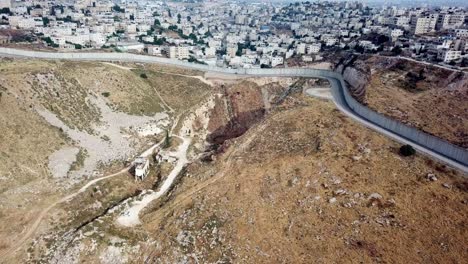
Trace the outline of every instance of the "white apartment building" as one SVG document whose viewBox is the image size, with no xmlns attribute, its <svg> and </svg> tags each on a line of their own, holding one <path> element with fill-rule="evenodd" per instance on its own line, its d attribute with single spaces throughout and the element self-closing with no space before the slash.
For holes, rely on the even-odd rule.
<svg viewBox="0 0 468 264">
<path fill-rule="evenodd" d="M 190 35 L 193 31 L 193 30 L 192 26 L 187 25 L 187 26 L 182 27 L 182 33 L 185 35 Z"/>
<path fill-rule="evenodd" d="M 461 57 L 461 51 L 442 49 L 440 50 L 438 50 L 437 57 L 439 59 L 446 63 L 456 60 L 460 59 Z"/>
<path fill-rule="evenodd" d="M 437 28 L 440 29 L 454 29 L 462 26 L 465 20 L 465 15 L 462 13 L 458 14 L 441 14 L 438 19 Z"/>
<path fill-rule="evenodd" d="M 468 29 L 458 29 L 454 32 L 456 32 L 456 36 L 459 38 L 468 38 Z"/>
<path fill-rule="evenodd" d="M 261 57 L 259 62 L 261 66 L 262 65 L 270 65 L 271 61 L 270 58 L 269 58 L 265 56 Z"/>
<path fill-rule="evenodd" d="M 145 32 L 151 29 L 151 26 L 149 25 L 143 24 L 139 24 L 138 23 L 137 28 L 140 32 Z"/>
<path fill-rule="evenodd" d="M 90 33 L 89 35 L 89 39 L 91 43 L 94 47 L 98 47 L 98 48 L 103 46 L 106 42 L 106 38 L 103 34 L 99 33 Z"/>
<path fill-rule="evenodd" d="M 214 40 L 209 40 L 208 43 L 209 47 L 214 47 L 216 49 L 220 49 L 222 46 L 222 41 L 220 40 L 216 40 L 212 39 Z"/>
<path fill-rule="evenodd" d="M 398 38 L 404 34 L 404 31 L 400 29 L 396 29 L 392 30 L 390 34 L 391 36 L 392 41 L 396 41 Z"/>
<path fill-rule="evenodd" d="M 226 51 L 226 55 L 230 57 L 231 58 L 235 57 L 238 49 L 237 45 L 233 44 L 229 44 L 231 45 L 228 45 Z"/>
<path fill-rule="evenodd" d="M 208 58 L 212 58 L 216 57 L 216 48 L 214 47 L 210 47 L 212 46 L 208 47 L 205 50 L 205 56 Z"/>
<path fill-rule="evenodd" d="M 116 29 L 114 25 L 107 24 L 105 25 L 104 26 L 105 33 L 110 34 L 112 34 L 116 32 Z"/>
<path fill-rule="evenodd" d="M 14 28 L 16 27 L 22 29 L 34 29 L 32 28 L 43 26 L 43 22 L 41 18 L 26 17 L 20 16 L 10 16 L 9 18 L 9 22 L 10 26 Z"/>
<path fill-rule="evenodd" d="M 241 25 L 246 23 L 247 21 L 247 17 L 244 15 L 237 15 L 235 18 L 235 23 Z"/>
<path fill-rule="evenodd" d="M 410 18 L 405 16 L 401 16 L 396 18 L 396 23 L 395 21 L 396 26 L 404 27 L 409 25 L 410 21 Z"/>
<path fill-rule="evenodd" d="M 278 65 L 284 64 L 283 63 L 284 59 L 282 59 L 284 58 L 279 56 L 275 56 L 271 58 L 271 66 L 274 67 Z"/>
<path fill-rule="evenodd" d="M 135 24 L 130 24 L 126 25 L 126 32 L 129 33 L 136 33 L 137 31 L 137 25 Z"/>
<path fill-rule="evenodd" d="M 328 38 L 326 41 L 326 46 L 333 46 L 339 41 L 335 38 Z"/>
<path fill-rule="evenodd" d="M 308 45 L 307 50 L 307 54 L 315 54 L 320 52 L 321 48 L 321 44 L 310 44 L 312 45 Z"/>
<path fill-rule="evenodd" d="M 88 34 L 78 34 L 76 35 L 64 36 L 65 40 L 70 43 L 82 45 L 83 46 L 89 43 L 90 41 L 90 35 Z"/>
<path fill-rule="evenodd" d="M 11 1 L 9 0 L 0 0 L 0 8 L 11 8 Z"/>
<path fill-rule="evenodd" d="M 434 31 L 437 22 L 438 16 L 437 14 L 432 14 L 422 17 L 418 17 L 416 21 L 414 32 L 416 35 L 429 33 Z"/>
<path fill-rule="evenodd" d="M 297 45 L 296 49 L 296 53 L 299 54 L 305 54 L 306 52 L 306 45 L 305 43 L 301 43 Z"/>
<path fill-rule="evenodd" d="M 243 64 L 255 64 L 257 59 L 257 56 L 255 55 L 251 56 L 253 55 L 242 55 L 241 58 Z"/>
<path fill-rule="evenodd" d="M 169 58 L 174 59 L 180 59 L 178 60 L 188 59 L 189 57 L 189 48 L 186 46 L 171 46 L 166 49 L 166 54 Z"/>
</svg>

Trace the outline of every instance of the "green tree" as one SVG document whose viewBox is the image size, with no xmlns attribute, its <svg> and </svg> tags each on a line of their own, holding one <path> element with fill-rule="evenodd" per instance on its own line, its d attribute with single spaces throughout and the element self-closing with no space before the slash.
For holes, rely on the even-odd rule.
<svg viewBox="0 0 468 264">
<path fill-rule="evenodd" d="M 161 25 L 160 21 L 158 20 L 160 19 L 155 19 L 154 24 L 155 27 L 157 27 Z"/>
<path fill-rule="evenodd" d="M 416 152 L 414 148 L 410 145 L 404 145 L 400 147 L 399 153 L 403 156 L 405 156 L 405 157 L 414 155 Z"/>
<path fill-rule="evenodd" d="M 51 20 L 47 17 L 42 17 L 43 25 L 45 26 L 49 25 L 50 21 Z"/>
<path fill-rule="evenodd" d="M 170 139 L 169 131 L 167 130 L 165 130 L 165 137 L 164 142 L 162 147 L 164 148 L 168 148 L 170 146 L 170 142 L 171 138 Z"/>
</svg>

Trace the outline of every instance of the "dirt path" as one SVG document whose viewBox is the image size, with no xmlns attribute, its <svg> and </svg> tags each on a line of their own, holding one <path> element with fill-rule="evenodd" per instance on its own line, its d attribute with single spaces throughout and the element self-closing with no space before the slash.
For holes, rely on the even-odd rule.
<svg viewBox="0 0 468 264">
<path fill-rule="evenodd" d="M 128 171 L 131 168 L 129 167 L 113 174 L 102 177 L 92 180 L 82 187 L 76 192 L 69 195 L 55 202 L 40 212 L 36 219 L 32 225 L 26 229 L 26 233 L 7 250 L 0 254 L 0 258 L 3 261 L 12 254 L 21 248 L 27 241 L 35 232 L 44 218 L 50 210 L 59 204 L 68 201 L 87 190 L 88 188 L 96 183 L 109 178 L 117 176 Z"/>
<path fill-rule="evenodd" d="M 224 162 L 227 166 L 223 167 L 223 170 L 218 173 L 214 176 L 206 180 L 184 192 L 180 195 L 174 198 L 173 202 L 169 205 L 160 208 L 155 216 L 154 221 L 161 221 L 168 213 L 173 212 L 174 209 L 186 201 L 193 198 L 194 194 L 204 189 L 222 179 L 226 174 L 230 172 L 233 166 L 234 162 L 233 157 L 238 153 L 246 150 L 246 149 L 258 135 L 262 133 L 266 129 L 267 125 L 265 124 L 261 124 L 255 128 L 256 131 L 249 135 L 247 139 L 234 151 L 228 154 Z"/>
<path fill-rule="evenodd" d="M 175 136 L 183 140 L 182 144 L 178 148 L 176 152 L 171 152 L 167 153 L 168 156 L 177 157 L 177 162 L 176 164 L 158 191 L 154 192 L 150 191 L 137 198 L 136 201 L 133 201 L 131 206 L 122 213 L 117 219 L 117 223 L 122 226 L 129 227 L 135 226 L 141 223 L 139 217 L 139 213 L 147 206 L 153 201 L 159 198 L 163 195 L 169 190 L 173 183 L 176 178 L 185 166 L 189 161 L 187 157 L 187 152 L 191 142 L 191 138 L 187 137 Z"/>
<path fill-rule="evenodd" d="M 84 192 L 90 187 L 99 182 L 122 174 L 128 172 L 131 166 L 125 168 L 118 172 L 92 180 L 87 183 L 83 186 L 77 191 L 64 197 L 48 206 L 48 207 L 44 209 L 38 214 L 36 219 L 30 227 L 26 228 L 23 236 L 6 250 L 0 253 L 0 259 L 1 263 L 9 263 L 5 261 L 10 257 L 17 251 L 34 235 L 43 219 L 46 217 L 50 210 L 60 204 L 68 201 L 72 199 L 78 195 Z M 141 156 L 147 156 L 151 154 L 154 149 L 164 142 L 162 140 L 150 148 L 142 153 Z"/>
<path fill-rule="evenodd" d="M 107 62 L 101 62 L 104 64 L 116 67 L 120 69 L 126 70 L 130 70 L 135 69 L 135 68 L 123 66 L 115 63 Z"/>
<path fill-rule="evenodd" d="M 333 100 L 333 97 L 331 93 L 331 89 L 329 88 L 324 88 L 321 87 L 317 88 L 309 88 L 305 90 L 304 91 L 305 94 L 309 96 L 315 97 L 328 100 Z"/>
</svg>

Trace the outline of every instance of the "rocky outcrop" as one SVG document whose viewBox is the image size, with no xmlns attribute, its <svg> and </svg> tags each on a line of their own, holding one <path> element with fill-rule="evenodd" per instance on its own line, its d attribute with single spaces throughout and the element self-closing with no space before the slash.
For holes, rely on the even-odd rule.
<svg viewBox="0 0 468 264">
<path fill-rule="evenodd" d="M 335 70 L 343 75 L 343 78 L 347 84 L 347 87 L 355 99 L 361 103 L 365 103 L 366 88 L 370 80 L 371 72 L 370 67 L 364 62 L 360 60 L 354 55 L 350 55 L 350 56 L 340 61 L 336 66 Z"/>
<path fill-rule="evenodd" d="M 222 95 L 218 96 L 215 103 L 215 106 L 211 114 L 210 121 L 208 127 L 210 133 L 207 138 L 207 142 L 214 144 L 221 144 L 225 141 L 239 136 L 243 134 L 253 125 L 261 120 L 264 116 L 266 112 L 263 98 L 261 88 L 253 82 L 242 82 L 241 83 L 228 87 L 222 87 Z"/>
</svg>

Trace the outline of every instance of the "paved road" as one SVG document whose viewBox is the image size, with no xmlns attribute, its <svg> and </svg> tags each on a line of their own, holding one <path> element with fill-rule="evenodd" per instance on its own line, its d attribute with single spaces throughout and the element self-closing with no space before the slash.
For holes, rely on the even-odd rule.
<svg viewBox="0 0 468 264">
<path fill-rule="evenodd" d="M 237 70 L 220 68 L 157 57 L 141 55 L 121 53 L 78 53 L 70 52 L 66 53 L 52 52 L 37 52 L 5 48 L 0 48 L 0 56 L 27 57 L 31 58 L 52 59 L 78 60 L 85 61 L 120 61 L 150 63 L 157 63 L 213 73 L 222 76 L 228 76 L 236 78 L 251 77 L 299 77 L 297 76 L 324 78 L 330 81 L 332 89 L 333 100 L 338 109 L 353 119 L 368 127 L 404 144 L 410 144 L 420 152 L 430 156 L 462 171 L 468 174 L 468 164 L 465 150 L 461 150 L 464 156 L 458 160 L 444 154 L 444 151 L 436 151 L 430 148 L 428 142 L 417 143 L 417 142 L 394 132 L 379 125 L 360 115 L 353 110 L 345 99 L 344 90 L 345 89 L 336 73 L 324 70 L 304 69 L 294 69 L 290 68 L 286 69 L 241 69 Z"/>
</svg>

